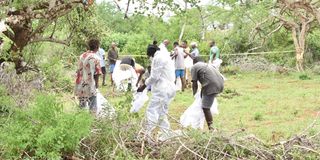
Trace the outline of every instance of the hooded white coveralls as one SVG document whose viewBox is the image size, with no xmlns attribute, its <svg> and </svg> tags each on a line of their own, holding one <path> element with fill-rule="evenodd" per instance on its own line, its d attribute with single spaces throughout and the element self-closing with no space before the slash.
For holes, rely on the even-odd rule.
<svg viewBox="0 0 320 160">
<path fill-rule="evenodd" d="M 145 82 L 147 86 L 151 86 L 151 91 L 152 95 L 146 112 L 147 124 L 146 128 L 147 130 L 147 134 L 151 134 L 152 130 L 159 126 L 162 133 L 167 133 L 168 129 L 170 128 L 170 124 L 167 118 L 168 107 L 175 95 L 175 68 L 174 64 L 169 55 L 161 51 L 157 51 L 154 56 L 151 66 L 151 74 L 149 78 Z"/>
</svg>

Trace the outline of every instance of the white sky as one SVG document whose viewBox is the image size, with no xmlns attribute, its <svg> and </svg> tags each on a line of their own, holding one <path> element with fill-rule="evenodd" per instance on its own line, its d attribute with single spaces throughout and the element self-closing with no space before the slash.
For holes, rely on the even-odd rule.
<svg viewBox="0 0 320 160">
<path fill-rule="evenodd" d="M 123 11 L 126 9 L 127 3 L 129 1 L 125 0 L 115 0 L 119 5 Z M 200 4 L 198 5 L 206 5 L 213 4 L 215 0 L 200 0 Z M 168 12 L 165 13 L 163 17 L 164 19 L 168 19 L 170 17 L 174 15 L 173 12 L 168 11 Z M 133 13 L 134 9 L 137 5 L 138 4 L 133 5 L 131 4 L 129 8 L 129 14 Z M 184 4 L 184 0 L 174 0 L 176 4 L 177 3 L 181 5 L 181 7 L 184 7 L 185 3 Z M 114 4 L 114 0 L 96 0 L 98 4 L 99 3 L 100 3 L 104 1 L 106 2 L 110 2 Z M 147 2 L 151 3 L 155 0 L 147 0 Z M 149 11 L 150 13 L 154 13 L 155 12 Z"/>
</svg>

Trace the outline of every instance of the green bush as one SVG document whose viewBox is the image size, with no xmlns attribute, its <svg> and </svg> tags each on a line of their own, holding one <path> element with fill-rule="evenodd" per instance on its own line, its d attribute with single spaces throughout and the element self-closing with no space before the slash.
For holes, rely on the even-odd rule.
<svg viewBox="0 0 320 160">
<path fill-rule="evenodd" d="M 254 118 L 254 120 L 258 121 L 262 121 L 263 119 L 263 115 L 260 113 L 255 113 Z"/>
<path fill-rule="evenodd" d="M 15 106 L 15 104 L 12 97 L 9 96 L 11 95 L 8 95 L 5 89 L 1 86 L 0 87 L 0 118 L 8 113 L 11 109 L 11 107 Z"/>
<path fill-rule="evenodd" d="M 123 49 L 123 54 L 136 55 L 146 55 L 147 46 L 152 43 L 152 39 L 147 36 L 148 35 L 142 34 L 131 34 L 128 38 L 128 40 L 126 44 Z"/>
<path fill-rule="evenodd" d="M 222 73 L 226 74 L 235 75 L 239 73 L 240 72 L 240 68 L 236 66 L 225 66 L 223 67 L 222 68 Z"/>
<path fill-rule="evenodd" d="M 304 73 L 304 74 L 299 75 L 299 79 L 302 80 L 310 80 L 311 79 L 308 75 Z"/>
<path fill-rule="evenodd" d="M 64 66 L 64 64 L 62 60 L 58 57 L 54 57 L 51 59 L 46 63 L 43 63 L 40 67 L 43 72 L 46 79 L 45 80 L 45 85 L 47 89 L 53 89 L 56 91 L 72 92 L 74 87 L 72 76 L 75 72 L 71 73 L 66 72 L 68 71 Z"/>
<path fill-rule="evenodd" d="M 30 157 L 37 159 L 60 159 L 64 155 L 68 155 L 74 153 L 77 149 L 80 139 L 89 134 L 92 118 L 88 113 L 81 112 L 73 113 L 67 113 L 63 112 L 63 105 L 57 101 L 55 97 L 51 95 L 39 95 L 31 106 L 24 110 L 20 109 L 15 110 L 12 116 L 8 118 L 7 122 L 0 128 L 0 148 L 4 149 L 0 152 L 1 159 L 22 159 Z"/>
</svg>

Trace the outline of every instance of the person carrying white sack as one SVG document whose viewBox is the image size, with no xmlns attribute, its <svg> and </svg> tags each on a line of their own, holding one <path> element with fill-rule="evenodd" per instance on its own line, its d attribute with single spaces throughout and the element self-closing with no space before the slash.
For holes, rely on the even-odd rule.
<svg viewBox="0 0 320 160">
<path fill-rule="evenodd" d="M 147 52 L 148 57 L 153 57 L 151 68 L 151 74 L 149 78 L 147 78 L 144 85 L 138 88 L 137 92 L 142 92 L 147 86 L 151 86 L 151 96 L 149 104 L 146 111 L 146 118 L 147 122 L 145 127 L 146 131 L 146 134 L 150 136 L 153 130 L 158 126 L 163 134 L 167 134 L 170 128 L 170 124 L 167 117 L 168 107 L 170 103 L 174 97 L 176 92 L 175 89 L 175 68 L 174 64 L 169 55 L 159 50 L 157 47 L 149 46 Z"/>
<path fill-rule="evenodd" d="M 202 61 L 200 57 L 196 57 L 193 61 L 194 65 L 191 69 L 192 83 L 193 94 L 194 96 L 197 92 L 198 88 L 198 81 L 199 81 L 202 87 L 201 92 L 201 98 L 202 107 L 205 117 L 209 130 L 213 129 L 212 127 L 213 119 L 212 114 L 210 110 L 210 108 L 218 94 L 222 92 L 224 88 L 224 80 L 222 76 L 218 70 L 214 67 L 213 66 L 203 62 Z"/>
</svg>

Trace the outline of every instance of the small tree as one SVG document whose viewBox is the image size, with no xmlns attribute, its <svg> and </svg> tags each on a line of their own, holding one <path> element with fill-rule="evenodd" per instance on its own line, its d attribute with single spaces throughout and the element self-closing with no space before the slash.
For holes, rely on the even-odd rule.
<svg viewBox="0 0 320 160">
<path fill-rule="evenodd" d="M 312 25 L 317 19 L 320 25 L 320 14 L 319 1 L 305 0 L 278 0 L 273 7 L 269 9 L 270 13 L 269 17 L 267 17 L 260 23 L 254 28 L 255 34 L 258 32 L 265 32 L 265 30 L 262 30 L 262 25 L 267 25 L 268 27 L 275 26 L 273 30 L 268 33 L 266 37 L 264 37 L 263 42 L 265 42 L 265 38 L 267 38 L 272 34 L 278 31 L 282 28 L 284 28 L 290 32 L 293 40 L 296 53 L 296 67 L 298 71 L 304 71 L 304 56 L 306 49 L 306 40 L 308 33 L 312 30 Z"/>
</svg>

